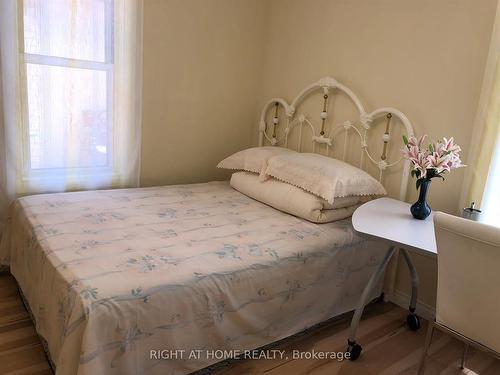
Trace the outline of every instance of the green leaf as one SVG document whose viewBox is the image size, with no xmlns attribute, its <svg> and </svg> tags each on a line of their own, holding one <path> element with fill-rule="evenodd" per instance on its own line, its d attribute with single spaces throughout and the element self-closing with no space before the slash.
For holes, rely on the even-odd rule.
<svg viewBox="0 0 500 375">
<path fill-rule="evenodd" d="M 421 179 L 417 179 L 416 184 L 416 188 L 418 191 L 420 187 L 424 180 L 422 177 Z"/>
<path fill-rule="evenodd" d="M 432 154 L 434 152 L 434 148 L 432 144 L 430 143 L 428 147 L 429 150 Z"/>
<path fill-rule="evenodd" d="M 408 139 L 406 135 L 403 135 L 403 141 L 405 145 L 408 145 Z"/>
</svg>

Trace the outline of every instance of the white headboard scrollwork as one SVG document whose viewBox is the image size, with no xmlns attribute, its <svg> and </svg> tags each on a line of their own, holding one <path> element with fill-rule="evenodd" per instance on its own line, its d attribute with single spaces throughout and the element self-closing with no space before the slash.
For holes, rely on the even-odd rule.
<svg viewBox="0 0 500 375">
<path fill-rule="evenodd" d="M 403 166 L 399 197 L 402 201 L 406 198 L 406 194 L 410 169 L 410 162 L 400 157 L 393 161 L 388 161 L 388 148 L 391 141 L 391 120 L 396 116 L 404 127 L 404 134 L 413 135 L 413 128 L 407 117 L 400 111 L 391 107 L 383 107 L 367 113 L 358 97 L 347 87 L 331 77 L 325 77 L 308 86 L 300 92 L 290 105 L 284 98 L 273 98 L 266 103 L 261 114 L 259 128 L 259 145 L 263 146 L 266 139 L 272 146 L 279 145 L 289 148 L 289 137 L 293 130 L 298 129 L 297 151 L 301 151 L 303 136 L 303 128 L 310 128 L 311 133 L 312 151 L 316 153 L 316 149 L 323 149 L 325 155 L 330 156 L 330 151 L 338 147 L 337 142 L 344 131 L 342 155 L 342 159 L 347 162 L 350 133 L 354 133 L 360 143 L 360 150 L 359 167 L 364 169 L 366 158 L 379 169 L 379 180 L 382 181 L 384 171 L 402 162 Z M 359 118 L 352 121 L 348 120 L 339 125 L 327 129 L 327 120 L 329 116 L 329 106 L 334 90 L 338 90 L 344 93 L 353 103 L 359 114 Z M 297 109 L 304 100 L 316 91 L 322 91 L 322 109 L 319 114 L 320 126 L 316 126 L 312 118 L 302 113 L 298 113 Z M 381 117 L 385 117 L 385 131 L 382 136 L 383 148 L 380 156 L 374 156 L 369 149 L 369 137 L 372 123 Z M 280 119 L 279 109 L 280 105 L 284 109 L 285 117 L 284 121 L 285 127 L 279 137 L 277 130 L 284 119 Z M 267 113 L 273 107 L 273 116 L 270 122 L 266 121 Z"/>
</svg>

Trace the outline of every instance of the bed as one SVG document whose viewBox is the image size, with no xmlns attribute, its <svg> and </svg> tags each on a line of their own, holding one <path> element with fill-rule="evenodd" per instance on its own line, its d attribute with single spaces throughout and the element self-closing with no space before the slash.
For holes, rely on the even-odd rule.
<svg viewBox="0 0 500 375">
<path fill-rule="evenodd" d="M 319 225 L 279 211 L 235 191 L 226 181 L 199 184 L 39 195 L 20 198 L 13 204 L 0 249 L 0 263 L 9 266 L 17 281 L 58 374 L 185 374 L 220 361 L 211 351 L 254 349 L 292 335 L 328 319 L 353 309 L 370 275 L 383 256 L 383 248 L 356 235 L 348 219 Z M 279 142 L 276 137 L 270 136 L 265 115 L 278 101 L 288 115 L 290 127 L 295 115 L 286 101 L 273 99 L 266 106 L 260 128 L 261 144 L 266 136 L 272 145 Z M 298 95 L 308 96 L 313 89 L 343 89 L 338 82 L 330 78 L 321 80 Z M 368 114 L 363 110 L 361 119 L 374 118 L 388 110 Z M 316 142 L 329 148 L 323 133 Z M 372 297 L 380 293 L 380 286 Z"/>
</svg>

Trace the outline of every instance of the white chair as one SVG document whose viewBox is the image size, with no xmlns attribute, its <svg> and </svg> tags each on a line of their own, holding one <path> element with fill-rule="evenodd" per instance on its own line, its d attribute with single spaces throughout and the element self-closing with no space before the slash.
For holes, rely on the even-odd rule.
<svg viewBox="0 0 500 375">
<path fill-rule="evenodd" d="M 434 222 L 438 256 L 438 278 L 436 312 L 435 322 L 430 322 L 418 374 L 424 374 L 425 361 L 434 330 L 438 329 L 450 334 L 464 342 L 464 349 L 461 366 L 463 369 L 469 344 L 500 358 L 500 228 L 487 225 L 439 212 L 434 215 Z"/>
</svg>

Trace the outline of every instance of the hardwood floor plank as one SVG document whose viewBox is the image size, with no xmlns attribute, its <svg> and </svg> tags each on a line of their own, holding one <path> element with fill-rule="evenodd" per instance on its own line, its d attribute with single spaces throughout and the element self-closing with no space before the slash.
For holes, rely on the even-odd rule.
<svg viewBox="0 0 500 375">
<path fill-rule="evenodd" d="M 18 350 L 14 350 L 6 354 L 0 354 L 0 374 L 5 374 L 16 370 L 18 371 L 23 370 L 29 367 L 42 364 L 46 364 L 48 366 L 45 355 L 42 347 L 40 343 L 36 345 L 30 346 Z"/>
<path fill-rule="evenodd" d="M 19 305 L 23 306 L 22 302 L 17 294 L 9 297 L 4 297 L 0 299 L 0 309 Z"/>
<path fill-rule="evenodd" d="M 19 295 L 18 294 L 18 290 L 16 285 L 10 281 L 9 282 L 5 284 L 7 285 L 0 286 L 0 298 L 1 298 Z"/>
<path fill-rule="evenodd" d="M 31 334 L 30 336 L 20 337 L 16 339 L 0 345 L 0 355 L 4 355 L 17 350 L 18 349 L 27 347 L 32 346 L 40 345 L 39 337 L 35 334 Z"/>
<path fill-rule="evenodd" d="M 35 365 L 25 368 L 21 370 L 16 370 L 12 372 L 7 373 L 4 375 L 52 375 L 52 372 L 49 366 L 45 363 L 42 363 Z"/>
<path fill-rule="evenodd" d="M 7 331 L 2 334 L 0 334 L 0 346 L 19 339 L 31 336 L 36 336 L 36 333 L 34 328 L 32 325 L 28 325 L 24 327 L 21 327 Z"/>
<path fill-rule="evenodd" d="M 0 315 L 0 326 L 6 326 L 11 325 L 22 320 L 30 319 L 29 318 L 29 317 L 25 311 L 14 311 L 6 315 Z"/>
<path fill-rule="evenodd" d="M 27 314 L 26 315 L 23 319 L 22 319 L 4 324 L 0 324 L 0 335 L 6 332 L 9 332 L 13 330 L 28 326 L 33 327 L 33 326 L 32 322 Z"/>
</svg>

